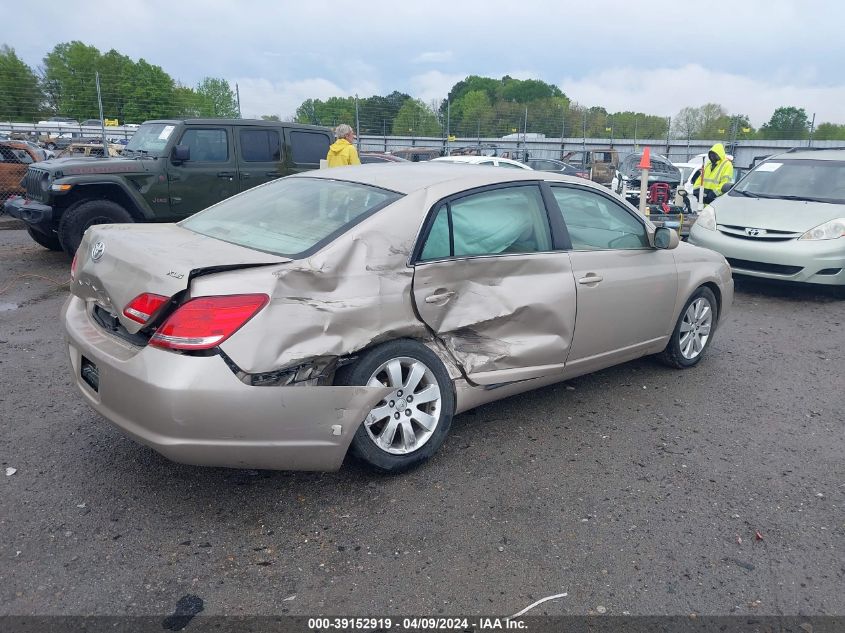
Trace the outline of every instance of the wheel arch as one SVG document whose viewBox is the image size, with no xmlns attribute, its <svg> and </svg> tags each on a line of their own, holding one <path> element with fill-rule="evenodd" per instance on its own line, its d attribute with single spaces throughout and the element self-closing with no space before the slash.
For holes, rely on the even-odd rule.
<svg viewBox="0 0 845 633">
<path fill-rule="evenodd" d="M 54 213 L 54 222 L 58 223 L 62 215 L 83 203 L 94 200 L 107 200 L 120 205 L 137 221 L 147 221 L 152 215 L 147 208 L 139 203 L 135 196 L 126 191 L 125 187 L 115 182 L 94 182 L 76 185 L 69 193 L 62 197 L 61 201 L 57 200 L 56 208 L 60 213 Z"/>
</svg>

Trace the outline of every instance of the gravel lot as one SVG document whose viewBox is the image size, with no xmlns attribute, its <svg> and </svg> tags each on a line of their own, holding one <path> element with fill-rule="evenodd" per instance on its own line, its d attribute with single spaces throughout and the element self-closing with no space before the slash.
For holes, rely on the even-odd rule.
<svg viewBox="0 0 845 633">
<path fill-rule="evenodd" d="M 813 614 L 845 614 L 845 327 L 845 302 L 825 293 L 740 281 L 733 312 L 718 333 L 706 359 L 696 368 L 681 373 L 645 359 L 459 415 L 443 448 L 427 466 L 399 477 L 375 476 L 351 461 L 338 473 L 318 474 L 213 469 L 176 465 L 128 439 L 88 408 L 71 384 L 57 315 L 66 294 L 67 258 L 36 246 L 22 230 L 0 230 L 0 463 L 13 474 L 0 475 L 0 614 L 171 614 L 180 598 L 191 594 L 204 600 L 204 614 L 513 614 L 541 597 L 567 592 L 567 597 L 539 605 L 531 614 Z"/>
</svg>

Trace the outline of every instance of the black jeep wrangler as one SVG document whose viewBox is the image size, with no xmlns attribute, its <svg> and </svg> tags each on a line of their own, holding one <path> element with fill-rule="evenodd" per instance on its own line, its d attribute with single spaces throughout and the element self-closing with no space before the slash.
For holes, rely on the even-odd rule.
<svg viewBox="0 0 845 633">
<path fill-rule="evenodd" d="M 26 222 L 29 234 L 39 244 L 49 249 L 75 253 L 87 228 L 93 224 L 131 222 L 171 222 L 179 220 L 237 193 L 271 180 L 294 173 L 318 168 L 333 139 L 329 128 L 271 121 L 207 119 L 149 121 L 141 125 L 118 158 L 73 158 L 53 160 L 30 165 L 24 179 L 26 196 L 12 198 L 5 203 L 4 212 Z"/>
</svg>

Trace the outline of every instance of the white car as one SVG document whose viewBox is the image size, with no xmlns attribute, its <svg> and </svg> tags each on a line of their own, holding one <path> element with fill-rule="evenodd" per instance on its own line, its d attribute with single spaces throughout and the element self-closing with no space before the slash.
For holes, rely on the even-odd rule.
<svg viewBox="0 0 845 633">
<path fill-rule="evenodd" d="M 533 170 L 529 166 L 514 160 L 492 156 L 449 156 L 447 157 L 440 157 L 433 159 L 429 162 L 445 162 L 480 165 L 528 170 Z"/>
</svg>

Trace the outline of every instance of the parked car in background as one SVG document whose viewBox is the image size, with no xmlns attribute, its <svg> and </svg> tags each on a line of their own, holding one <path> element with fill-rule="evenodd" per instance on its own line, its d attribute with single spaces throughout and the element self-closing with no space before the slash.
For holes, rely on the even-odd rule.
<svg viewBox="0 0 845 633">
<path fill-rule="evenodd" d="M 83 127 L 103 127 L 103 122 L 98 119 L 89 119 L 82 121 L 80 125 Z"/>
<path fill-rule="evenodd" d="M 500 167 L 513 169 L 532 170 L 532 168 L 525 164 L 515 160 L 493 156 L 450 156 L 435 158 L 430 162 L 438 162 Z"/>
<path fill-rule="evenodd" d="M 403 148 L 390 151 L 392 155 L 401 157 L 411 162 L 418 162 L 427 161 L 442 155 L 442 150 L 438 148 L 433 148 L 414 147 L 410 148 Z"/>
<path fill-rule="evenodd" d="M 4 202 L 9 197 L 23 193 L 21 182 L 29 165 L 43 160 L 43 150 L 32 147 L 29 143 L 22 141 L 5 140 L 0 142 L 0 203 Z"/>
<path fill-rule="evenodd" d="M 362 164 L 382 163 L 389 162 L 411 162 L 406 159 L 389 153 L 369 152 L 360 152 L 359 157 Z"/>
<path fill-rule="evenodd" d="M 639 166 L 643 155 L 642 151 L 627 155 L 620 165 L 611 183 L 611 189 L 620 195 L 624 193 L 626 198 L 635 205 L 639 204 L 641 186 L 642 170 Z M 665 157 L 652 153 L 651 152 L 647 188 L 656 183 L 664 183 L 668 186 L 672 195 L 681 183 L 681 171 Z"/>
<path fill-rule="evenodd" d="M 89 142 L 87 143 L 73 143 L 63 150 L 58 155 L 59 158 L 77 157 L 103 157 L 105 153 L 102 142 Z M 117 157 L 122 153 L 124 146 L 119 144 L 108 144 L 108 157 Z"/>
<path fill-rule="evenodd" d="M 125 222 L 154 222 L 178 220 L 239 192 L 279 177 L 319 167 L 320 160 L 325 158 L 332 138 L 329 128 L 271 121 L 210 119 L 146 121 L 135 133 L 120 157 L 96 160 L 82 158 L 43 163 L 29 169 L 26 175 L 26 198 L 13 198 L 5 204 L 6 213 L 26 221 L 34 240 L 47 248 L 74 254 L 86 229 L 95 224 Z"/>
<path fill-rule="evenodd" d="M 726 194 L 717 198 L 700 213 L 689 237 L 689 242 L 717 251 L 726 257 L 734 273 L 768 279 L 826 285 L 845 286 L 845 149 L 809 149 L 803 148 L 774 156 L 759 164 Z"/>
<path fill-rule="evenodd" d="M 581 151 L 569 151 L 562 154 L 561 160 L 574 166 L 589 174 L 589 180 L 609 187 L 619 164 L 619 158 L 617 150 L 610 148 Z"/>
<path fill-rule="evenodd" d="M 546 171 L 589 179 L 589 172 L 578 166 L 573 165 L 560 161 L 552 159 L 529 159 L 523 162 L 533 169 L 542 171 Z"/>
<path fill-rule="evenodd" d="M 72 267 L 71 293 L 62 315 L 73 382 L 88 404 L 132 437 L 177 462 L 243 468 L 330 470 L 340 468 L 348 449 L 374 469 L 395 473 L 418 465 L 432 456 L 445 440 L 455 413 L 653 353 L 677 369 L 699 363 L 732 303 L 733 285 L 728 265 L 720 255 L 679 242 L 675 231 L 655 228 L 634 209 L 596 184 L 543 171 L 487 169 L 432 161 L 424 164 L 366 165 L 298 174 L 248 191 L 176 224 L 93 227 L 86 233 Z"/>
</svg>

